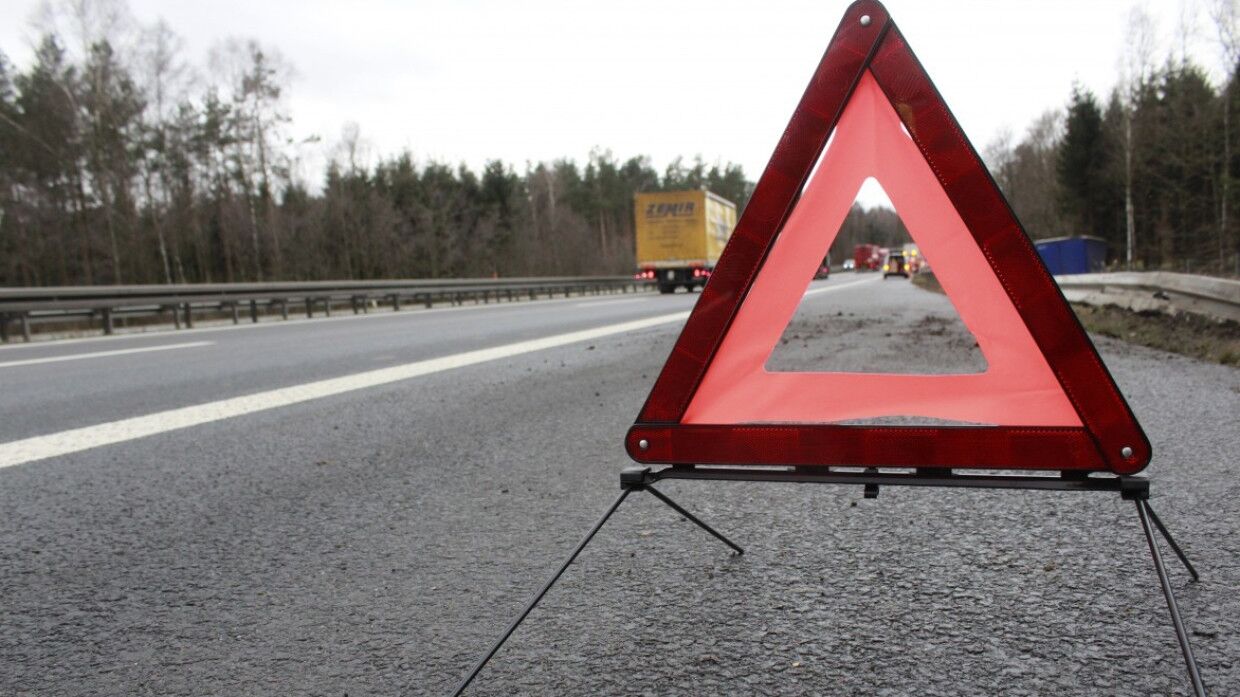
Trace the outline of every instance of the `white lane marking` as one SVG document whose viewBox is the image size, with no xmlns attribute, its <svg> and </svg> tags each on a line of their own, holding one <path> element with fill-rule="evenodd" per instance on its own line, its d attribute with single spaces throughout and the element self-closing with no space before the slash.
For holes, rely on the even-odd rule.
<svg viewBox="0 0 1240 697">
<path fill-rule="evenodd" d="M 843 289 L 848 287 L 878 280 L 878 277 L 869 277 L 851 281 L 837 285 L 830 285 L 809 290 L 806 291 L 805 296 L 811 296 Z M 580 302 L 576 303 L 574 307 L 587 307 L 605 305 L 614 305 L 627 303 L 651 301 L 659 296 L 652 296 L 623 299 Z"/>
<path fill-rule="evenodd" d="M 0 369 L 5 368 L 95 358 L 160 351 L 213 345 L 215 342 L 205 341 L 192 342 L 94 352 L 90 353 L 76 354 L 0 362 Z"/>
<path fill-rule="evenodd" d="M 640 297 L 636 298 L 619 299 L 611 300 L 602 300 L 576 303 L 573 307 L 579 307 L 608 306 L 631 303 L 638 302 L 644 302 L 652 299 L 653 296 L 644 298 Z"/>
<path fill-rule="evenodd" d="M 527 300 L 466 306 L 407 309 L 397 312 L 391 311 L 389 307 L 377 307 L 374 312 L 356 315 L 348 314 L 329 317 L 319 315 L 312 318 L 306 318 L 293 311 L 294 304 L 290 304 L 290 321 L 271 319 L 253 323 L 219 326 L 200 326 L 187 331 L 197 335 L 206 333 L 297 326 L 307 323 L 324 323 L 389 318 L 414 318 L 432 314 L 471 311 L 509 309 L 535 309 L 548 305 L 581 302 L 579 298 L 542 298 L 532 301 Z M 113 335 L 41 340 L 30 342 L 0 344 L 0 351 L 28 349 L 35 347 L 97 342 L 108 342 L 120 340 L 165 336 L 180 331 L 172 329 L 156 329 L 148 332 L 118 333 Z M 205 322 L 228 321 L 227 320 L 204 320 Z"/>
<path fill-rule="evenodd" d="M 40 436 L 0 444 L 0 468 L 8 467 L 212 422 L 418 377 L 449 370 L 681 321 L 688 317 L 689 311 L 679 312 L 477 350 L 283 388 Z"/>
<path fill-rule="evenodd" d="M 853 281 L 838 285 L 823 287 L 806 291 L 805 296 L 811 296 L 834 291 L 841 290 L 846 288 L 879 280 L 877 276 Z"/>
</svg>

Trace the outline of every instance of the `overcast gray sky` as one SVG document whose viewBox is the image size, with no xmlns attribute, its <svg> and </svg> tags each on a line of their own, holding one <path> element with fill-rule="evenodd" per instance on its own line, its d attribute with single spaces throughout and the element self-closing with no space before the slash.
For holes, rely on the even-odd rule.
<svg viewBox="0 0 1240 697">
<path fill-rule="evenodd" d="M 475 168 L 496 157 L 522 168 L 525 162 L 568 156 L 582 161 L 593 147 L 610 149 L 619 157 L 648 153 L 660 168 L 676 155 L 742 163 L 750 179 L 757 179 L 848 2 L 827 0 L 775 2 L 574 1 L 526 0 L 522 2 L 263 0 L 129 0 L 134 17 L 145 24 L 162 16 L 187 42 L 188 59 L 204 67 L 209 46 L 229 36 L 252 37 L 279 50 L 298 71 L 288 93 L 294 136 L 320 135 L 324 141 L 307 154 L 306 176 L 317 178 L 321 162 L 347 122 L 357 122 L 374 158 L 408 148 L 420 160 L 464 161 Z M 1115 84 L 1130 8 L 1139 4 L 1155 19 L 1159 32 L 1158 60 L 1183 46 L 1216 76 L 1221 72 L 1206 0 L 1038 0 L 955 1 L 890 0 L 885 3 L 977 148 L 982 149 L 1006 127 L 1018 136 L 1040 112 L 1065 104 L 1074 79 L 1104 95 Z M 39 3 L 34 0 L 0 0 L 0 47 L 18 66 L 27 66 L 35 34 L 29 21 Z"/>
</svg>

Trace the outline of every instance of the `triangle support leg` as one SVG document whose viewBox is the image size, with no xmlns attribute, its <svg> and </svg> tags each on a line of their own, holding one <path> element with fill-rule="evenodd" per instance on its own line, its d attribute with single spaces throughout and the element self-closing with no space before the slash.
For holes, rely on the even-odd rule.
<svg viewBox="0 0 1240 697">
<path fill-rule="evenodd" d="M 1147 501 L 1145 501 L 1145 509 L 1151 520 L 1188 571 L 1194 582 L 1199 581 L 1199 574 L 1191 562 Z"/>
<path fill-rule="evenodd" d="M 743 549 L 651 486 L 650 467 L 629 467 L 621 473 L 621 493 L 584 537 L 565 561 L 530 601 L 483 657 L 478 660 L 469 673 L 452 693 L 452 697 L 459 697 L 536 606 L 619 507 L 629 494 L 636 491 L 647 491 L 677 512 L 731 548 L 739 555 L 744 553 Z"/>
<path fill-rule="evenodd" d="M 738 556 L 744 554 L 744 550 L 726 537 L 684 509 L 672 500 L 651 486 L 647 485 L 644 489 L 681 515 L 701 528 L 735 551 Z"/>
<path fill-rule="evenodd" d="M 679 505 L 667 496 L 653 488 L 652 484 L 659 479 L 663 473 L 653 474 L 650 467 L 633 466 L 625 468 L 621 474 L 621 485 L 623 489 L 637 491 L 642 490 L 647 491 L 681 515 L 735 551 L 737 555 L 744 555 L 744 550 L 726 537 Z"/>
<path fill-rule="evenodd" d="M 1194 692 L 1197 697 L 1205 697 L 1206 692 L 1194 654 L 1173 592 L 1168 574 L 1151 527 L 1151 519 L 1158 521 L 1145 498 L 1139 498 L 1134 501 L 1168 607 L 1179 644 L 1185 660 Z M 1172 540 L 1159 521 L 1157 525 L 1160 532 L 1165 536 L 1196 578 L 1195 571 L 1184 556 L 1182 552 Z"/>
<path fill-rule="evenodd" d="M 624 488 L 619 496 L 610 506 L 605 513 L 583 538 L 571 554 L 550 579 L 532 599 L 485 655 L 475 664 L 471 671 L 462 681 L 452 693 L 453 697 L 459 697 L 478 674 L 557 581 L 631 492 L 630 488 Z"/>
</svg>

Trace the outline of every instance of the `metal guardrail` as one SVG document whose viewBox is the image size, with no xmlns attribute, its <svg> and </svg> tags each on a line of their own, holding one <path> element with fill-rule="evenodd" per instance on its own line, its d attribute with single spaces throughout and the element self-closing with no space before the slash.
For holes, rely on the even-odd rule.
<svg viewBox="0 0 1240 697">
<path fill-rule="evenodd" d="M 484 303 L 572 295 L 636 292 L 653 288 L 653 283 L 628 276 L 602 277 L 558 277 L 534 278 L 256 283 L 28 288 L 0 288 L 0 341 L 9 342 L 11 325 L 16 324 L 25 341 L 30 341 L 32 323 L 61 322 L 77 319 L 92 326 L 97 318 L 104 334 L 113 334 L 117 317 L 169 315 L 176 327 L 193 327 L 195 312 L 231 313 L 234 324 L 240 322 L 241 308 L 246 307 L 251 322 L 258 322 L 260 314 L 278 311 L 287 320 L 291 306 L 304 306 L 307 317 L 313 317 L 317 309 L 330 316 L 334 307 L 344 306 L 356 314 L 380 303 L 399 311 L 403 304 L 415 304 L 430 308 L 436 303 L 462 304 L 469 301 Z"/>
<path fill-rule="evenodd" d="M 14 323 L 25 340 L 30 341 L 31 324 L 77 320 L 93 325 L 97 319 L 104 334 L 112 334 L 117 317 L 169 315 L 176 327 L 193 327 L 194 313 L 229 313 L 236 324 L 244 306 L 252 322 L 257 322 L 260 314 L 277 311 L 286 319 L 292 306 L 302 306 L 309 318 L 318 310 L 329 316 L 334 308 L 343 306 L 358 314 L 379 302 L 398 310 L 405 304 L 418 304 L 430 308 L 436 303 L 487 302 L 562 295 L 636 292 L 653 288 L 653 283 L 626 276 L 487 279 L 256 283 L 26 288 L 0 288 L 0 340 L 10 342 Z M 1240 281 L 1170 272 L 1121 272 L 1055 276 L 1068 301 L 1097 305 L 1116 305 L 1137 311 L 1192 312 L 1226 320 L 1240 321 Z"/>
<path fill-rule="evenodd" d="M 1182 310 L 1223 320 L 1240 321 L 1240 280 L 1236 280 L 1169 272 L 1156 271 L 1152 272 L 1122 272 L 1055 276 L 1067 300 L 1093 305 L 1115 305 L 1136 311 L 1157 311 L 1173 314 Z"/>
</svg>

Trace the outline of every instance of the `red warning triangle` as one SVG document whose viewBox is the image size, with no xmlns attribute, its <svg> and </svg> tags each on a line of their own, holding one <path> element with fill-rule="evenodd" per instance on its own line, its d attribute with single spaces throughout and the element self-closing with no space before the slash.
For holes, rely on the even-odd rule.
<svg viewBox="0 0 1240 697">
<path fill-rule="evenodd" d="M 863 0 L 850 6 L 634 426 L 625 438 L 628 454 L 641 463 L 895 466 L 1139 472 L 1150 460 L 1149 443 L 1102 361 L 971 145 L 880 2 Z M 966 375 L 924 375 L 767 372 L 764 366 L 866 177 L 874 177 L 886 191 L 987 360 L 986 372 Z M 915 427 L 846 425 L 839 422 L 898 415 L 955 421 L 962 425 Z"/>
</svg>

